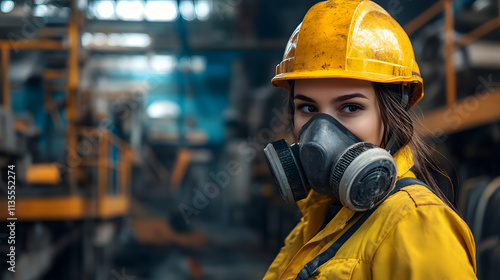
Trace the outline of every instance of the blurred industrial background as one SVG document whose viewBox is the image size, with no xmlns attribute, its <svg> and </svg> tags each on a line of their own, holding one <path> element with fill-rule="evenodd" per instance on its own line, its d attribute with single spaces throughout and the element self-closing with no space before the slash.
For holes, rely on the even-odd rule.
<svg viewBox="0 0 500 280">
<path fill-rule="evenodd" d="M 301 216 L 298 207 L 284 204 L 275 187 L 262 154 L 262 148 L 268 142 L 290 136 L 283 102 L 286 92 L 272 87 L 270 81 L 281 58 L 289 36 L 315 1 L 215 0 L 0 0 L 1 93 L 0 135 L 0 279 L 258 279 L 262 277 L 291 229 Z M 415 1 L 408 0 L 377 0 L 410 34 L 424 80 L 425 98 L 414 111 L 422 123 L 419 128 L 434 151 L 434 155 L 451 177 L 455 194 L 451 196 L 451 184 L 442 176 L 436 175 L 444 190 L 460 209 L 475 236 L 480 279 L 498 279 L 500 272 L 500 111 L 500 8 L 498 0 Z M 15 273 L 8 270 L 11 257 L 10 228 L 12 217 L 15 221 Z M 15 208 L 8 206 L 9 195 L 15 195 Z"/>
</svg>

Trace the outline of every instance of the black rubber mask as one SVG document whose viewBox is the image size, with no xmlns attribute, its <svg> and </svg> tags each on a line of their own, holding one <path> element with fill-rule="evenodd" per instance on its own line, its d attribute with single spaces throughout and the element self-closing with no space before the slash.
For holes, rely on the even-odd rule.
<svg viewBox="0 0 500 280">
<path fill-rule="evenodd" d="M 306 197 L 310 188 L 321 194 L 333 194 L 340 200 L 343 205 L 354 211 L 366 211 L 380 204 L 387 196 L 394 187 L 397 172 L 395 160 L 387 151 L 373 144 L 361 141 L 345 127 L 330 115 L 324 114 L 315 114 L 302 128 L 299 133 L 299 143 L 289 146 L 285 139 L 268 144 L 264 150 L 268 165 L 283 198 L 286 202 L 293 203 Z"/>
</svg>

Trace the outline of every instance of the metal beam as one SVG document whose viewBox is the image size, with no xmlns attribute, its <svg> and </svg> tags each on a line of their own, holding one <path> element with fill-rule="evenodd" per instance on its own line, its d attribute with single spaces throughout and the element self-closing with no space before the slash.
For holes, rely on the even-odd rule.
<svg viewBox="0 0 500 280">
<path fill-rule="evenodd" d="M 192 156 L 191 151 L 187 149 L 181 149 L 178 153 L 176 162 L 171 178 L 171 191 L 175 194 L 178 190 L 184 178 Z"/>
<path fill-rule="evenodd" d="M 124 216 L 128 213 L 130 206 L 130 200 L 129 195 L 125 194 L 121 195 L 100 197 L 97 201 L 95 197 L 69 196 L 37 197 L 19 197 L 16 201 L 16 215 L 19 220 L 26 221 L 45 221 L 50 220 L 54 221 L 61 220 L 79 220 L 87 218 L 98 218 L 107 219 L 115 217 Z M 0 208 L 7 209 L 7 200 L 0 199 Z M 7 218 L 7 210 L 0 213 L 0 218 L 4 220 Z"/>
<path fill-rule="evenodd" d="M 6 48 L 16 51 L 21 50 L 66 50 L 67 48 L 61 40 L 47 40 L 29 39 L 27 40 L 0 40 L 0 45 L 1 49 Z"/>
<path fill-rule="evenodd" d="M 99 140 L 98 163 L 99 161 L 98 172 L 97 198 L 99 202 L 98 209 L 99 213 L 105 210 L 101 209 L 101 200 L 107 196 L 109 183 L 108 175 L 108 171 L 109 165 L 108 167 L 109 147 L 109 132 L 104 132 Z"/>
<path fill-rule="evenodd" d="M 500 110 L 497 108 L 500 103 L 500 89 L 488 91 L 476 95 L 470 96 L 458 102 L 453 106 L 441 108 L 424 116 L 421 123 L 416 124 L 418 130 L 424 138 L 427 138 L 436 135 L 440 136 L 458 132 L 475 127 L 498 121 L 500 120 Z"/>
<path fill-rule="evenodd" d="M 435 17 L 437 15 L 442 12 L 445 6 L 444 3 L 445 5 L 446 0 L 441 0 L 432 6 L 405 25 L 404 28 L 408 35 L 410 35 L 420 28 L 425 24 Z"/>
<path fill-rule="evenodd" d="M 79 27 L 78 14 L 73 12 L 68 24 L 68 37 L 69 47 L 67 59 L 67 72 L 68 70 L 66 85 L 66 101 L 67 127 L 66 136 L 69 158 L 76 159 L 80 159 L 77 151 L 78 147 L 77 132 L 75 125 L 76 120 L 78 116 L 77 105 L 76 103 L 79 78 L 79 39 Z M 77 181 L 75 175 L 76 171 L 72 164 L 68 173 L 70 190 L 70 194 L 76 194 L 77 190 Z"/>
<path fill-rule="evenodd" d="M 1 72 L 2 78 L 1 76 L 2 86 L 2 103 L 3 107 L 6 112 L 10 112 L 11 111 L 11 107 L 10 84 L 9 76 L 10 56 L 10 49 L 3 46 L 2 45 L 1 52 L 2 52 L 1 57 Z"/>
<path fill-rule="evenodd" d="M 500 27 L 500 16 L 499 16 L 482 25 L 474 30 L 462 36 L 456 43 L 456 48 L 461 48 L 466 46 L 472 43 L 478 39 L 498 28 Z"/>
</svg>

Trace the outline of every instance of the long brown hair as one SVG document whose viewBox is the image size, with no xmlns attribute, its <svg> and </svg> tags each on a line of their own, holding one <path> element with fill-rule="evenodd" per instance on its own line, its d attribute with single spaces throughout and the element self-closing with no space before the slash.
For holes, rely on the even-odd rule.
<svg viewBox="0 0 500 280">
<path fill-rule="evenodd" d="M 453 187 L 451 180 L 444 170 L 440 167 L 437 162 L 433 161 L 430 155 L 431 151 L 428 145 L 422 139 L 414 128 L 415 118 L 408 110 L 402 106 L 403 88 L 398 84 L 372 83 L 377 97 L 384 127 L 384 133 L 382 143 L 384 147 L 393 133 L 395 136 L 396 149 L 409 145 L 412 154 L 414 165 L 411 170 L 413 171 L 416 177 L 433 189 L 437 195 L 442 200 L 453 209 L 458 212 L 457 210 L 444 194 L 437 184 L 431 173 L 431 169 L 447 178 L 450 183 L 451 188 Z"/>
<path fill-rule="evenodd" d="M 418 179 L 433 189 L 439 198 L 459 214 L 458 211 L 440 189 L 431 173 L 430 169 L 434 170 L 447 178 L 451 186 L 451 180 L 445 172 L 439 167 L 437 163 L 431 160 L 430 153 L 430 149 L 414 129 L 415 118 L 402 105 L 403 90 L 400 84 L 372 83 L 374 88 L 379 106 L 384 127 L 384 132 L 381 147 L 385 147 L 393 133 L 395 137 L 396 150 L 407 145 L 411 148 L 414 164 L 412 170 Z M 294 93 L 294 81 L 290 81 L 290 90 L 288 100 L 288 110 L 290 117 L 290 124 L 293 129 L 293 123 L 295 108 L 293 99 Z"/>
</svg>

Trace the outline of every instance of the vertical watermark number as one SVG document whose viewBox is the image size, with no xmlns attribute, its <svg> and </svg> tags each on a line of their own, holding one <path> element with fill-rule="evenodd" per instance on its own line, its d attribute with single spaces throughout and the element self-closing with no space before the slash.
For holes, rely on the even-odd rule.
<svg viewBox="0 0 500 280">
<path fill-rule="evenodd" d="M 8 166 L 7 177 L 8 182 L 7 185 L 8 190 L 7 195 L 8 193 L 8 207 L 7 212 L 8 210 L 7 226 L 9 234 L 8 235 L 8 243 L 10 246 L 7 255 L 7 262 L 9 265 L 8 270 L 15 273 L 15 260 L 16 262 L 15 253 L 15 238 L 16 234 L 15 229 L 17 219 L 15 213 L 16 206 L 15 203 L 15 191 L 16 185 L 15 187 L 16 182 L 15 165 Z"/>
</svg>

